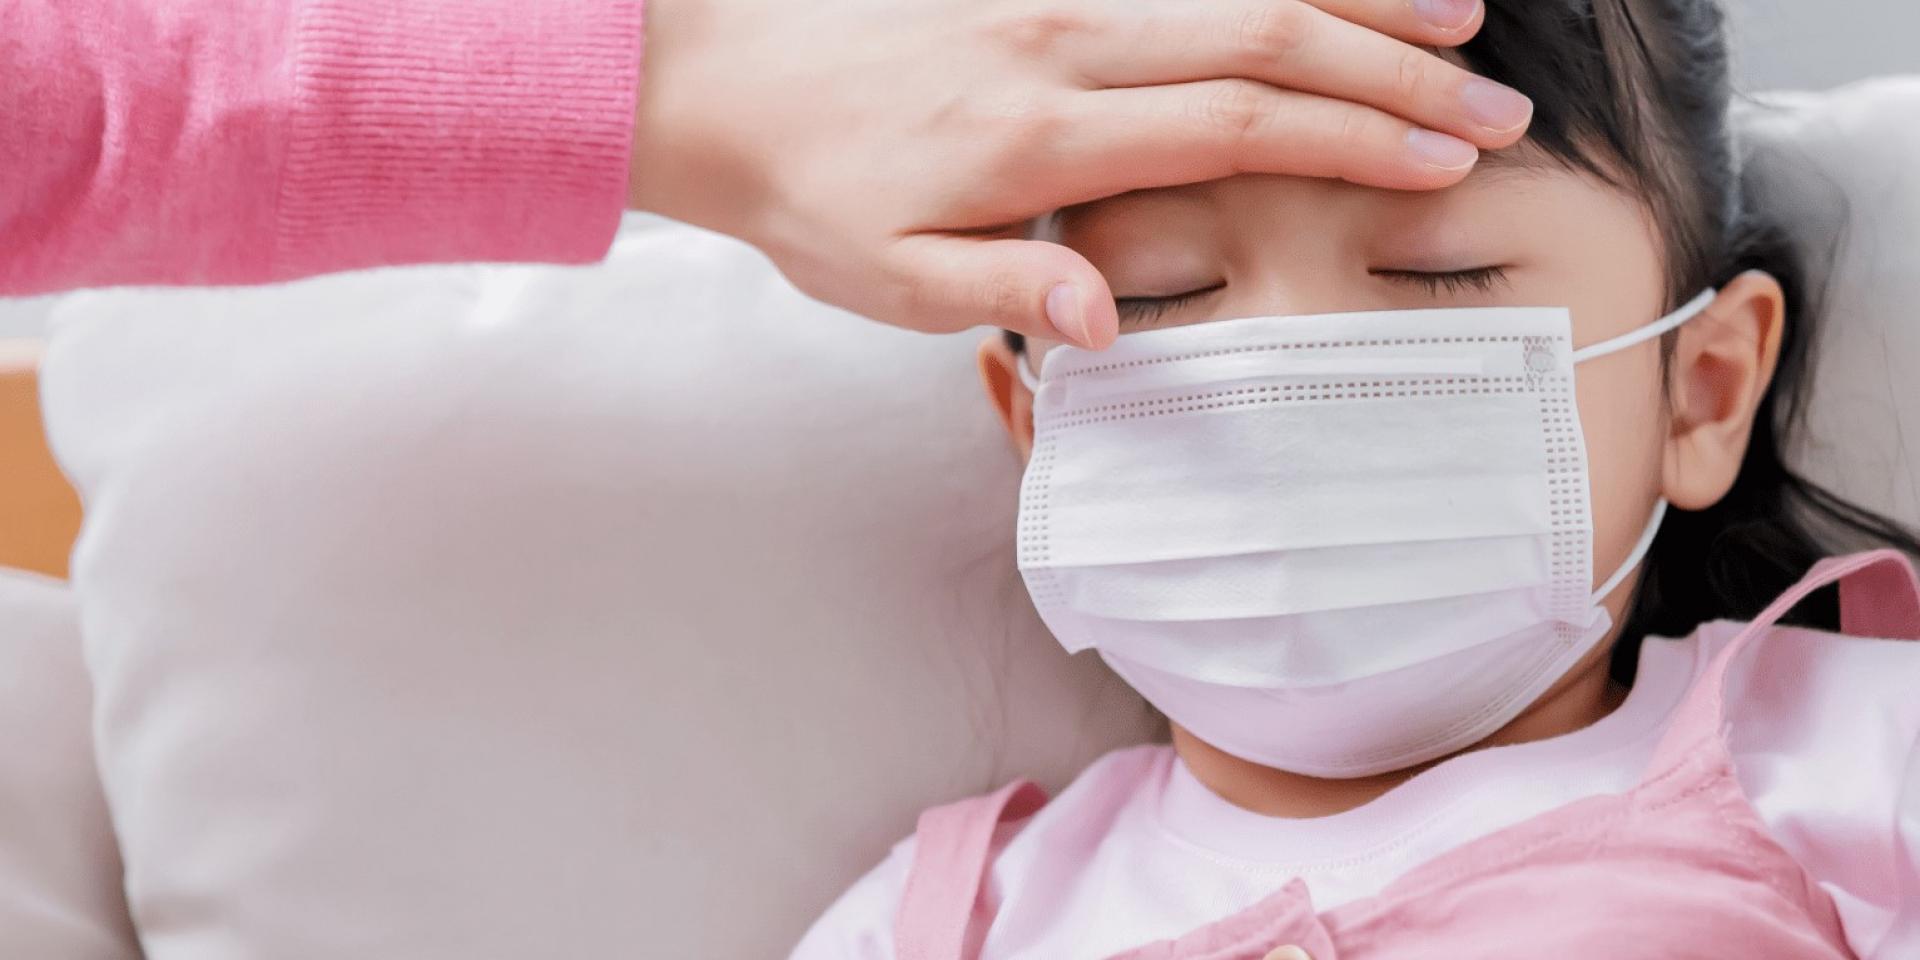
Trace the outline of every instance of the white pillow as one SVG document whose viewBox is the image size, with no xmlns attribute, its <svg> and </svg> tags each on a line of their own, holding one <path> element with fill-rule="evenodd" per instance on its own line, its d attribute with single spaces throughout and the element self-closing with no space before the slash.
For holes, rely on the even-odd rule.
<svg viewBox="0 0 1920 960">
<path fill-rule="evenodd" d="M 262 291 L 95 293 L 63 304 L 43 371 L 52 442 L 85 497 L 88 520 L 73 566 L 99 705 L 97 731 L 104 782 L 125 853 L 128 896 L 151 958 L 767 957 L 781 955 L 835 895 L 911 830 L 915 811 L 1027 774 L 1059 785 L 1099 752 L 1150 736 L 1155 721 L 1096 661 L 1068 659 L 1031 615 L 1010 560 L 1017 463 L 975 381 L 972 336 L 936 340 L 889 330 L 804 300 L 744 245 L 685 227 L 634 218 L 607 264 L 594 269 L 458 268 L 372 273 Z"/>
<path fill-rule="evenodd" d="M 113 831 L 95 771 L 89 731 L 90 700 L 72 597 L 63 584 L 34 575 L 0 568 L 0 957 L 70 960 L 133 960 L 140 955 L 120 885 L 120 865 Z"/>
<path fill-rule="evenodd" d="M 1759 184 L 1763 207 L 1785 224 L 1824 283 L 1808 417 L 1794 461 L 1809 476 L 1850 499 L 1920 527 L 1920 390 L 1913 385 L 1920 376 L 1920 76 L 1871 80 L 1825 94 L 1775 95 L 1742 113 L 1743 129 L 1755 155 L 1749 162 L 1750 176 Z"/>
<path fill-rule="evenodd" d="M 90 510 L 75 569 L 97 693 L 100 764 L 125 853 L 129 899 L 153 958 L 777 957 L 836 892 L 910 830 L 914 810 L 1026 774 L 1057 785 L 1098 751 L 1148 736 L 1154 721 L 1092 662 L 1068 662 L 1033 619 L 1009 562 L 1016 465 L 972 384 L 972 338 L 922 338 L 877 328 L 802 300 L 740 245 L 686 228 L 634 218 L 607 264 L 593 269 L 461 268 L 367 274 L 262 291 L 96 293 L 65 303 L 44 374 L 52 438 Z M 1916 117 L 1913 83 L 1802 101 L 1795 109 L 1822 117 L 1825 159 L 1845 169 L 1920 150 L 1887 146 L 1886 124 Z M 1884 435 L 1837 428 L 1821 420 L 1831 475 L 1886 474 Z M 1910 230 L 1920 181 L 1859 208 L 1855 244 L 1871 248 Z M 1909 315 L 1903 274 L 1864 276 L 1834 326 Z M 1856 371 L 1826 368 L 1822 388 Z"/>
</svg>

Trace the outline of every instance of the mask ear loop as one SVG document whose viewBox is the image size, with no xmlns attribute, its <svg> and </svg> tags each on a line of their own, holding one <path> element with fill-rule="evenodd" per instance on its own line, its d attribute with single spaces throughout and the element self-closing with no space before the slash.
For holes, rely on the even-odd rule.
<svg viewBox="0 0 1920 960">
<path fill-rule="evenodd" d="M 1677 328 L 1705 310 L 1718 295 L 1717 289 L 1709 288 L 1664 318 L 1619 336 L 1575 350 L 1573 354 L 1574 363 L 1613 353 L 1662 335 Z M 1660 529 L 1669 506 L 1665 498 L 1657 501 L 1650 520 L 1628 558 L 1593 594 L 1594 603 L 1598 603 L 1613 592 L 1644 561 Z"/>
<path fill-rule="evenodd" d="M 1016 366 L 1018 375 L 1023 384 L 1032 392 L 1037 395 L 1040 389 L 1041 383 L 1037 375 L 1031 371 L 1030 357 L 1024 349 L 1017 354 Z"/>
<path fill-rule="evenodd" d="M 1664 520 L 1669 504 L 1662 498 L 1657 501 L 1650 519 L 1639 540 L 1624 562 L 1593 594 L 1593 602 L 1597 604 L 1612 593 L 1646 557 Z"/>
<path fill-rule="evenodd" d="M 1717 289 L 1709 288 L 1669 315 L 1659 320 L 1616 337 L 1578 349 L 1573 352 L 1573 362 L 1577 364 L 1586 360 L 1616 352 L 1664 334 L 1682 325 L 1704 310 L 1718 295 Z"/>
</svg>

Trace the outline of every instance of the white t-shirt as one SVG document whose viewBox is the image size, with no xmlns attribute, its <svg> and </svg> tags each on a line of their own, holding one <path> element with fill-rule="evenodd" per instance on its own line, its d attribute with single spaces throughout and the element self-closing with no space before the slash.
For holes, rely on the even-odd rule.
<svg viewBox="0 0 1920 960">
<path fill-rule="evenodd" d="M 1478 751 L 1447 760 L 1363 807 L 1320 819 L 1269 818 L 1228 804 L 1193 777 L 1169 746 L 1146 746 L 1117 751 L 1094 763 L 1039 813 L 1001 828 L 986 893 L 998 908 L 982 949 L 983 960 L 1096 958 L 1183 933 L 1250 906 L 1295 877 L 1304 880 L 1317 910 L 1376 893 L 1413 867 L 1462 844 L 1588 796 L 1625 791 L 1637 783 L 1684 692 L 1741 625 L 1715 622 L 1686 640 L 1647 640 L 1636 682 L 1621 708 L 1585 729 L 1553 739 Z M 1834 898 L 1851 946 L 1865 960 L 1920 958 L 1920 684 L 1920 645 L 1781 628 L 1746 655 L 1729 675 L 1728 713 L 1738 778 L 1773 835 Z M 790 960 L 891 960 L 893 921 L 915 850 L 911 837 L 836 902 L 795 949 Z"/>
</svg>

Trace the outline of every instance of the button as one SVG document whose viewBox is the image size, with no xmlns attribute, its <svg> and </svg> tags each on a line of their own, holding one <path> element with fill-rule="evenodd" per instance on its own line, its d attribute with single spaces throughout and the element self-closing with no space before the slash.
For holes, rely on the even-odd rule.
<svg viewBox="0 0 1920 960">
<path fill-rule="evenodd" d="M 1294 945 L 1287 945 L 1275 949 L 1264 956 L 1263 960 L 1313 960 L 1304 949 Z"/>
</svg>

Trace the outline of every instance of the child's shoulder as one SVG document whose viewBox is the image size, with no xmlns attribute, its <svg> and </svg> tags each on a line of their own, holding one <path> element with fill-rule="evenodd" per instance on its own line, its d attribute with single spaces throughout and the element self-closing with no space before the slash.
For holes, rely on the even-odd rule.
<svg viewBox="0 0 1920 960">
<path fill-rule="evenodd" d="M 1803 627 L 1777 626 L 1728 665 L 1725 705 L 1735 743 L 1778 740 L 1782 749 L 1789 743 L 1800 745 L 1798 752 L 1832 756 L 1858 753 L 1837 745 L 1876 742 L 1904 751 L 1920 740 L 1920 699 L 1911 695 L 1920 683 L 1920 641 L 1859 636 Z M 1702 627 L 1698 637 L 1707 658 L 1719 652 L 1745 625 L 1718 621 Z"/>
<path fill-rule="evenodd" d="M 1774 627 L 1730 664 L 1725 687 L 1725 730 L 1735 772 L 1750 804 L 1773 836 L 1833 897 L 1848 930 L 1883 930 L 1890 921 L 1889 881 L 1903 872 L 1907 848 L 1918 840 L 1909 826 L 1920 807 L 1920 780 L 1909 784 L 1907 772 L 1920 767 L 1920 678 L 1920 642 L 1860 636 L 1798 627 Z M 1703 625 L 1698 635 L 1705 655 L 1712 657 L 1746 626 L 1738 622 Z"/>
<path fill-rule="evenodd" d="M 1792 699 L 1812 709 L 1822 705 L 1853 708 L 1861 705 L 1861 694 L 1877 690 L 1910 689 L 1920 673 L 1920 641 L 1863 636 L 1807 627 L 1779 625 L 1770 628 L 1729 663 L 1726 678 L 1729 703 L 1758 700 L 1768 702 Z M 1702 625 L 1688 641 L 1697 644 L 1702 667 L 1736 638 L 1748 625 L 1740 621 L 1715 621 Z"/>
<path fill-rule="evenodd" d="M 1002 824 L 995 834 L 992 846 L 993 873 L 1026 872 L 1043 861 L 1085 862 L 1085 856 L 1122 818 L 1145 811 L 1140 807 L 1164 781 L 1174 757 L 1171 746 L 1143 745 L 1115 750 L 1092 762 L 1063 790 L 1031 816 Z M 792 954 L 789 960 L 891 960 L 894 922 L 917 853 L 916 837 L 910 836 L 896 844 L 884 860 L 846 892 L 817 922 Z"/>
<path fill-rule="evenodd" d="M 1030 816 L 1001 824 L 994 837 L 992 862 L 997 866 L 1028 867 L 1035 858 L 1070 857 L 1096 846 L 1128 817 L 1151 814 L 1148 805 L 1165 782 L 1176 756 L 1170 745 L 1149 744 L 1116 749 L 1093 761 L 1058 794 Z M 903 845 L 911 846 L 912 837 Z"/>
<path fill-rule="evenodd" d="M 1109 824 L 1131 805 L 1152 794 L 1163 783 L 1175 758 L 1173 747 L 1163 744 L 1146 744 L 1114 750 L 1095 760 L 1028 822 L 1034 824 L 1056 820 L 1071 820 L 1084 826 Z"/>
</svg>

